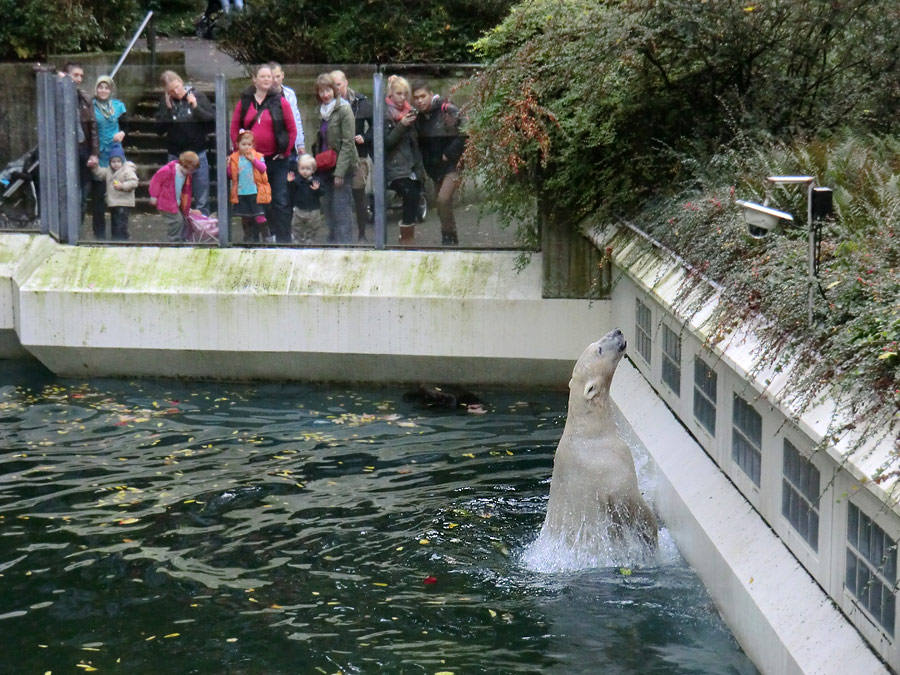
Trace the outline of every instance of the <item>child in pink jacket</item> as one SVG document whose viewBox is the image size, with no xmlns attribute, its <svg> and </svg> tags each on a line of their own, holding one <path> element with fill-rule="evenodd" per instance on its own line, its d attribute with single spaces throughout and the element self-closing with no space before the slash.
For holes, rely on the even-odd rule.
<svg viewBox="0 0 900 675">
<path fill-rule="evenodd" d="M 199 159 L 196 153 L 189 151 L 181 153 L 178 159 L 170 162 L 159 169 L 152 178 L 149 185 L 150 201 L 166 220 L 168 240 L 174 242 L 184 241 L 185 219 L 190 212 L 192 195 L 191 176 L 199 166 Z"/>
</svg>

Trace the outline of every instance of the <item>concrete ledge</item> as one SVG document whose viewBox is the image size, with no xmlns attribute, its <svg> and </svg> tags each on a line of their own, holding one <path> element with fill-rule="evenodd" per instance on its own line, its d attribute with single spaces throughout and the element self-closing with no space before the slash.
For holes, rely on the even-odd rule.
<svg viewBox="0 0 900 675">
<path fill-rule="evenodd" d="M 797 675 L 805 673 L 864 673 L 874 675 L 890 672 L 780 540 L 683 427 L 634 366 L 627 362 L 620 364 L 611 389 L 614 400 L 634 433 L 647 449 L 657 466 L 655 503 L 683 555 L 704 582 L 716 604 L 743 649 L 762 672 L 771 675 Z"/>
<path fill-rule="evenodd" d="M 221 249 L 177 247 L 54 247 L 18 288 L 16 330 L 23 346 L 55 373 L 63 375 L 164 376 L 221 379 L 286 379 L 388 382 L 449 381 L 471 384 L 562 386 L 568 381 L 572 362 L 586 345 L 611 328 L 608 301 L 542 299 L 540 257 L 518 273 L 515 268 L 517 252 L 431 251 L 377 251 L 369 249 Z"/>
</svg>

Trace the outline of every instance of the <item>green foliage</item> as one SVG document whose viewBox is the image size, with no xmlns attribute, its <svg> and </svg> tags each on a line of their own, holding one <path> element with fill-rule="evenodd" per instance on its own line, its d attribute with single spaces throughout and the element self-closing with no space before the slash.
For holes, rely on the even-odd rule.
<svg viewBox="0 0 900 675">
<path fill-rule="evenodd" d="M 306 0 L 254 0 L 243 13 L 234 13 L 226 29 L 222 45 L 225 51 L 244 63 L 256 63 L 272 60 L 290 63 L 466 62 L 471 60 L 470 43 L 502 18 L 511 4 L 512 0 L 460 0 L 441 2 L 422 2 L 418 0 L 363 0 L 355 2 L 326 2 Z"/>
<path fill-rule="evenodd" d="M 138 0 L 105 0 L 101 2 L 90 2 L 86 0 L 0 0 L 0 14 L 4 19 L 0 26 L 0 58 L 32 59 L 52 53 L 76 52 L 110 48 L 121 44 L 133 29 L 138 10 Z"/>
<path fill-rule="evenodd" d="M 789 138 L 826 133 L 848 125 L 891 131 L 899 124 L 895 111 L 900 93 L 900 12 L 878 0 L 825 3 L 815 0 L 772 3 L 684 0 L 527 0 L 518 4 L 504 22 L 475 43 L 476 52 L 492 62 L 475 81 L 477 94 L 469 112 L 474 146 L 469 160 L 485 173 L 500 208 L 508 208 L 523 191 L 523 175 L 530 177 L 531 191 L 545 190 L 558 205 L 577 214 L 602 209 L 620 214 L 633 211 L 652 195 L 663 194 L 681 184 L 683 155 L 705 158 L 733 137 L 735 128 L 751 128 L 761 137 Z M 533 99 L 531 122 L 499 113 L 516 108 L 527 96 Z M 529 129 L 532 122 L 542 128 L 540 152 Z"/>
<path fill-rule="evenodd" d="M 834 395 L 846 404 L 851 425 L 861 430 L 864 437 L 892 433 L 900 419 L 900 201 L 900 140 L 842 133 L 826 142 L 748 144 L 744 138 L 717 154 L 712 161 L 693 165 L 697 186 L 640 214 L 640 224 L 699 270 L 725 287 L 714 320 L 721 337 L 739 320 L 760 338 L 758 367 L 781 369 L 792 363 L 804 364 L 793 372 L 785 396 L 803 411 L 822 394 Z M 768 186 L 765 175 L 809 174 L 834 189 L 835 220 L 824 228 L 816 293 L 814 326 L 808 325 L 806 196 L 804 187 Z M 794 213 L 798 226 L 774 231 L 760 241 L 749 238 L 735 197 L 760 201 L 767 197 L 771 206 Z M 683 290 L 685 299 L 699 282 L 693 276 Z"/>
<path fill-rule="evenodd" d="M 157 33 L 161 35 L 195 35 L 195 26 L 197 19 L 201 16 L 207 5 L 206 0 L 141 0 L 141 15 L 145 14 L 147 10 L 153 10 Z"/>
</svg>

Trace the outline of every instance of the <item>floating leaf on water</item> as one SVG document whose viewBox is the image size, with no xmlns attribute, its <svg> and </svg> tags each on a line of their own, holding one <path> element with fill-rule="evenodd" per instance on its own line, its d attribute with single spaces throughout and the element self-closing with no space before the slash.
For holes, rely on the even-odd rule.
<svg viewBox="0 0 900 675">
<path fill-rule="evenodd" d="M 238 638 L 232 637 L 231 638 L 227 638 L 226 641 L 227 642 L 231 643 L 239 641 L 238 640 Z"/>
<path fill-rule="evenodd" d="M 121 520 L 118 521 L 118 524 L 123 525 L 131 524 L 134 523 L 139 522 L 139 518 L 132 517 Z"/>
<path fill-rule="evenodd" d="M 618 571 L 623 576 L 629 576 L 632 574 L 632 570 L 630 568 L 620 567 Z"/>
<path fill-rule="evenodd" d="M 492 609 L 488 609 L 489 614 L 492 618 L 496 618 L 497 617 L 497 613 L 496 611 Z"/>
<path fill-rule="evenodd" d="M 427 539 L 426 539 L 422 538 L 424 539 L 420 539 L 418 543 L 421 545 L 427 545 L 431 542 Z"/>
<path fill-rule="evenodd" d="M 423 581 L 424 584 L 431 585 L 436 584 L 438 580 L 435 576 L 427 576 Z"/>
<path fill-rule="evenodd" d="M 373 582 L 374 587 L 375 586 L 382 587 L 387 587 L 388 585 L 387 583 L 381 582 Z"/>
<path fill-rule="evenodd" d="M 472 453 L 464 453 L 463 456 L 469 458 L 475 458 L 475 455 Z"/>
<path fill-rule="evenodd" d="M 164 636 L 164 638 L 172 638 L 180 636 L 180 633 L 174 632 L 176 633 L 171 633 Z"/>
</svg>

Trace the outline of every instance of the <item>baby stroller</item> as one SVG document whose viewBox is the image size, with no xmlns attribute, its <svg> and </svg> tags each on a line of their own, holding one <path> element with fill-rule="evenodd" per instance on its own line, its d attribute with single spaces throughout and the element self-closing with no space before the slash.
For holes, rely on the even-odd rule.
<svg viewBox="0 0 900 675">
<path fill-rule="evenodd" d="M 208 0 L 206 8 L 203 14 L 195 23 L 195 34 L 199 37 L 206 39 L 213 39 L 217 22 L 220 20 L 224 13 L 222 4 L 220 0 Z"/>
<path fill-rule="evenodd" d="M 209 216 L 205 216 L 199 212 L 195 213 L 193 212 L 186 217 L 186 240 L 191 242 L 202 243 L 212 243 L 217 244 L 219 235 L 218 220 Z"/>
<path fill-rule="evenodd" d="M 36 145 L 23 155 L 9 162 L 0 172 L 0 227 L 13 228 L 26 228 L 34 226 L 39 216 L 39 172 L 38 149 Z"/>
</svg>

